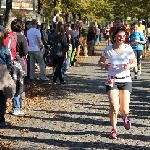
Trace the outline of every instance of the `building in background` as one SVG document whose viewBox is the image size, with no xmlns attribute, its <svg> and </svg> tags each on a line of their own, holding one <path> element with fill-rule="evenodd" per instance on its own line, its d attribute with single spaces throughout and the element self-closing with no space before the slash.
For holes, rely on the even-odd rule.
<svg viewBox="0 0 150 150">
<path fill-rule="evenodd" d="M 33 9 L 33 0 L 13 0 L 12 5 L 12 9 L 22 9 L 32 11 Z M 1 0 L 1 8 L 4 9 L 6 8 L 6 0 Z M 37 0 L 35 0 L 36 5 L 37 4 Z"/>
</svg>

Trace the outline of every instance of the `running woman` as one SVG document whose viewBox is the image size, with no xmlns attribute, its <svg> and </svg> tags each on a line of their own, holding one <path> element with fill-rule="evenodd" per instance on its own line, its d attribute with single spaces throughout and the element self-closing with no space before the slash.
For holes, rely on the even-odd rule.
<svg viewBox="0 0 150 150">
<path fill-rule="evenodd" d="M 130 120 L 128 116 L 129 112 L 130 95 L 132 88 L 132 82 L 130 74 L 130 69 L 135 67 L 137 64 L 136 58 L 131 46 L 129 44 L 125 44 L 125 39 L 126 37 L 124 28 L 117 28 L 112 37 L 114 41 L 114 44 L 112 45 L 107 46 L 103 52 L 98 63 L 99 66 L 108 70 L 108 75 L 106 81 L 106 92 L 108 96 L 110 105 L 110 109 L 109 114 L 110 120 L 112 127 L 111 133 L 110 134 L 110 138 L 114 138 L 113 139 L 117 138 L 118 133 L 117 132 L 117 116 L 120 109 L 120 111 L 123 119 L 125 130 L 129 130 L 131 126 L 131 124 Z M 108 60 L 108 64 L 105 64 L 106 60 Z"/>
</svg>

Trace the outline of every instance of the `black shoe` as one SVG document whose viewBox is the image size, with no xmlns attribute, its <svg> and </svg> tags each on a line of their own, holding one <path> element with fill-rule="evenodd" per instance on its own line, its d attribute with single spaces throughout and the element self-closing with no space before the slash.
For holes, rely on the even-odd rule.
<svg viewBox="0 0 150 150">
<path fill-rule="evenodd" d="M 57 82 L 52 82 L 53 85 L 57 85 Z"/>
<path fill-rule="evenodd" d="M 10 124 L 6 122 L 1 122 L 0 125 L 0 127 L 6 127 L 10 126 Z"/>
<path fill-rule="evenodd" d="M 137 75 L 136 76 L 135 74 L 134 79 L 137 79 Z"/>
<path fill-rule="evenodd" d="M 62 82 L 59 83 L 63 85 L 66 84 L 66 81 L 62 81 Z"/>
</svg>

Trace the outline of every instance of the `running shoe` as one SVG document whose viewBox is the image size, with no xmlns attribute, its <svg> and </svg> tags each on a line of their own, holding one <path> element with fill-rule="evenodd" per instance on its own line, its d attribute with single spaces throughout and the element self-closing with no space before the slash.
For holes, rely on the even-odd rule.
<svg viewBox="0 0 150 150">
<path fill-rule="evenodd" d="M 137 75 L 136 76 L 135 74 L 134 79 L 137 79 Z"/>
<path fill-rule="evenodd" d="M 117 139 L 117 134 L 118 136 L 117 131 L 116 129 L 112 129 L 112 130 L 109 137 L 111 139 Z"/>
<path fill-rule="evenodd" d="M 131 127 L 131 122 L 129 118 L 127 116 L 124 120 L 123 118 L 124 124 L 124 126 L 126 130 L 129 130 Z"/>
<path fill-rule="evenodd" d="M 20 115 L 24 115 L 24 112 L 19 110 L 14 110 L 14 112 L 12 114 L 16 116 Z"/>
<path fill-rule="evenodd" d="M 141 75 L 141 69 L 138 70 L 138 75 Z"/>
<path fill-rule="evenodd" d="M 62 85 L 66 84 L 66 81 L 63 81 L 59 83 Z"/>
</svg>

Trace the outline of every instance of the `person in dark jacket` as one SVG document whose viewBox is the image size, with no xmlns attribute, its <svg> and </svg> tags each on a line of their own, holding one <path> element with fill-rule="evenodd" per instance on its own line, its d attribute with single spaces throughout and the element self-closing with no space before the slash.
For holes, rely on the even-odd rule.
<svg viewBox="0 0 150 150">
<path fill-rule="evenodd" d="M 53 65 L 56 66 L 55 73 L 54 71 L 53 83 L 54 85 L 57 84 L 57 79 L 59 76 L 60 84 L 66 84 L 66 80 L 65 82 L 64 79 L 62 77 L 62 73 L 61 71 L 64 59 L 66 54 L 66 50 L 68 49 L 67 39 L 65 35 L 64 24 L 63 26 L 62 22 L 58 22 L 58 24 L 56 26 L 56 30 L 53 35 L 52 38 L 52 43 L 54 43 L 59 39 L 63 39 L 61 40 L 61 44 L 63 48 L 63 51 L 64 49 L 63 55 L 59 56 L 61 57 L 55 57 L 54 54 L 53 50 L 54 51 L 55 51 L 54 44 L 52 44 L 52 48 Z"/>
<path fill-rule="evenodd" d="M 26 37 L 27 39 L 27 32 L 32 26 L 31 21 L 27 21 L 25 24 L 25 27 L 24 34 Z M 30 58 L 28 54 L 27 57 L 27 78 L 30 78 Z M 28 38 L 27 41 L 29 44 Z"/>
<path fill-rule="evenodd" d="M 43 43 L 45 47 L 48 43 L 48 38 L 47 27 L 46 23 L 42 23 L 41 26 L 41 31 L 40 29 L 41 33 L 41 38 L 43 42 Z"/>
<path fill-rule="evenodd" d="M 27 21 L 25 24 L 24 36 L 25 35 L 27 38 L 27 32 L 32 26 L 31 21 Z"/>
<path fill-rule="evenodd" d="M 87 36 L 88 50 L 88 55 L 90 56 L 94 55 L 93 54 L 92 50 L 93 52 L 94 41 L 96 36 L 96 32 L 95 27 L 93 24 L 89 27 Z"/>
<path fill-rule="evenodd" d="M 47 64 L 46 60 L 47 54 L 48 56 L 48 51 L 49 39 L 47 29 L 47 24 L 46 23 L 42 23 L 41 26 L 41 31 L 40 29 L 41 34 L 41 38 L 45 49 L 43 56 L 45 64 Z"/>
<path fill-rule="evenodd" d="M 3 39 L 4 41 L 4 34 L 2 30 L 0 30 L 0 65 L 6 65 L 9 72 L 11 70 L 12 66 L 11 55 L 9 51 L 8 47 L 4 46 Z M 5 122 L 5 118 L 4 116 L 6 109 L 7 94 L 6 96 L 2 90 L 0 90 L 0 127 L 5 127 L 9 125 L 9 124 Z M 0 78 L 1 81 L 3 79 L 1 78 Z M 6 82 L 8 82 L 7 80 Z"/>
<path fill-rule="evenodd" d="M 11 22 L 11 28 L 13 32 L 16 32 L 17 38 L 16 56 L 16 60 L 13 63 L 13 67 L 11 73 L 14 80 L 16 84 L 16 94 L 14 95 L 13 102 L 13 114 L 16 115 L 22 115 L 25 113 L 20 110 L 20 98 L 22 94 L 24 91 L 24 76 L 25 78 L 27 71 L 25 63 L 26 65 L 26 63 L 24 59 L 24 56 L 26 56 L 28 52 L 28 48 L 27 41 L 26 37 L 22 34 L 20 33 L 23 31 L 24 25 L 21 19 L 16 19 Z"/>
</svg>

